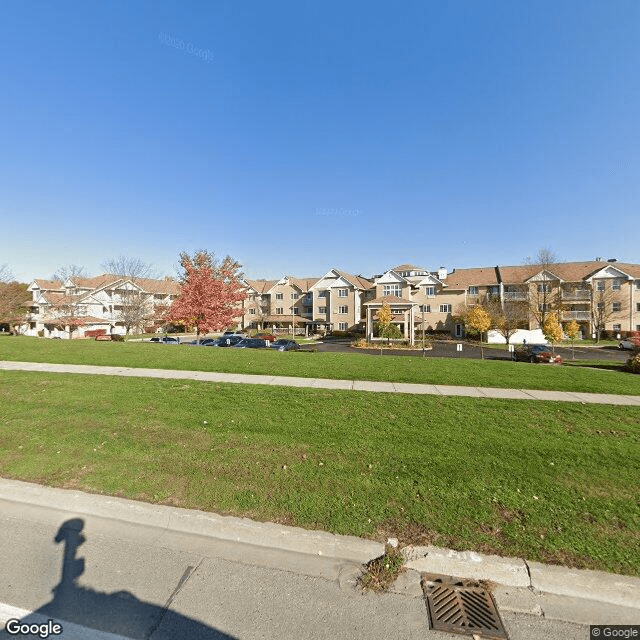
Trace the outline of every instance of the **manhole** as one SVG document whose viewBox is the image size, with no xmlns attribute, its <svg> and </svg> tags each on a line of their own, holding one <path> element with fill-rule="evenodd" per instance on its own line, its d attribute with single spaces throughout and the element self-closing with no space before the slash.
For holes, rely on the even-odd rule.
<svg viewBox="0 0 640 640">
<path fill-rule="evenodd" d="M 426 598 L 430 628 L 433 629 L 493 639 L 508 639 L 491 594 L 484 586 L 476 581 L 448 576 L 432 574 L 422 574 L 422 587 Z"/>
</svg>

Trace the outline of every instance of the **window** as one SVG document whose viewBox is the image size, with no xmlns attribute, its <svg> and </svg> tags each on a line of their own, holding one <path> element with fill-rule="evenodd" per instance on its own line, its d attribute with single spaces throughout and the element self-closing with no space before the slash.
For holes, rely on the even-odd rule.
<svg viewBox="0 0 640 640">
<path fill-rule="evenodd" d="M 292 292 L 291 295 L 291 299 L 293 300 L 297 300 L 299 298 L 299 294 L 294 292 Z"/>
<path fill-rule="evenodd" d="M 249 314 L 254 315 L 255 315 L 256 311 L 256 309 L 255 308 L 251 308 L 250 310 L 249 308 Z"/>
<path fill-rule="evenodd" d="M 348 289 L 342 288 L 340 289 L 338 289 L 338 297 L 348 297 Z"/>
<path fill-rule="evenodd" d="M 293 314 L 296 315 L 300 315 L 300 309 L 298 307 L 294 307 L 293 310 Z"/>
<path fill-rule="evenodd" d="M 539 306 L 539 310 L 542 312 L 547 312 L 551 310 L 551 306 L 550 303 L 541 303 Z"/>
<path fill-rule="evenodd" d="M 452 311 L 452 305 L 450 304 L 443 304 L 439 306 L 441 314 L 442 313 L 451 313 Z"/>
<path fill-rule="evenodd" d="M 598 302 L 597 305 L 597 309 L 601 311 L 604 310 L 605 306 L 605 303 L 603 302 Z"/>
<path fill-rule="evenodd" d="M 310 306 L 305 306 L 304 309 L 304 313 L 307 314 L 311 314 L 312 312 L 312 307 Z"/>
<path fill-rule="evenodd" d="M 348 312 L 348 306 L 339 306 L 338 309 L 338 313 L 341 314 L 347 314 Z"/>
<path fill-rule="evenodd" d="M 338 326 L 340 331 L 344 331 L 348 330 L 348 323 L 344 322 L 340 322 Z"/>
<path fill-rule="evenodd" d="M 429 313 L 431 312 L 431 305 L 420 305 L 419 310 L 420 312 Z"/>
<path fill-rule="evenodd" d="M 640 303 L 636 303 L 636 311 L 640 312 Z"/>
<path fill-rule="evenodd" d="M 398 284 L 383 285 L 383 296 L 394 296 L 401 297 L 402 285 Z"/>
<path fill-rule="evenodd" d="M 637 280 L 635 283 L 635 288 L 638 290 L 640 290 L 640 280 Z"/>
<path fill-rule="evenodd" d="M 613 331 L 621 331 L 621 324 L 613 324 Z"/>
<path fill-rule="evenodd" d="M 306 293 L 303 299 L 304 304 L 311 304 L 312 302 L 312 294 L 310 293 Z"/>
<path fill-rule="evenodd" d="M 468 290 L 469 295 L 478 295 L 479 293 L 479 287 L 475 286 L 470 286 L 468 289 Z"/>
<path fill-rule="evenodd" d="M 605 289 L 605 282 L 602 280 L 601 280 L 597 282 L 597 291 L 604 291 Z"/>
<path fill-rule="evenodd" d="M 621 311 L 621 303 L 619 302 L 613 302 L 612 306 L 612 310 L 615 312 L 617 312 Z"/>
<path fill-rule="evenodd" d="M 329 296 L 327 296 L 328 292 L 327 289 L 319 292 L 318 297 L 325 298 Z"/>
<path fill-rule="evenodd" d="M 620 290 L 621 288 L 621 280 L 617 279 L 616 279 L 612 281 L 612 290 Z"/>
<path fill-rule="evenodd" d="M 636 326 L 636 331 L 640 331 L 640 324 L 639 324 L 637 325 Z"/>
<path fill-rule="evenodd" d="M 552 287 L 550 283 L 541 283 L 543 284 L 538 284 L 538 285 L 537 289 L 539 293 L 551 293 Z"/>
<path fill-rule="evenodd" d="M 278 315 L 283 315 L 284 311 L 283 308 L 276 308 L 275 310 L 275 314 Z"/>
<path fill-rule="evenodd" d="M 435 286 L 426 286 L 424 287 L 425 291 L 425 295 L 428 297 L 434 297 L 435 295 Z"/>
<path fill-rule="evenodd" d="M 499 295 L 500 289 L 500 287 L 498 286 L 490 286 L 488 289 L 488 291 L 490 295 L 495 295 L 495 296 Z"/>
<path fill-rule="evenodd" d="M 283 293 L 276 293 L 276 300 L 283 300 L 284 296 Z"/>
<path fill-rule="evenodd" d="M 325 306 L 323 307 L 319 307 L 318 312 L 321 314 L 326 314 L 327 312 L 327 307 Z"/>
</svg>

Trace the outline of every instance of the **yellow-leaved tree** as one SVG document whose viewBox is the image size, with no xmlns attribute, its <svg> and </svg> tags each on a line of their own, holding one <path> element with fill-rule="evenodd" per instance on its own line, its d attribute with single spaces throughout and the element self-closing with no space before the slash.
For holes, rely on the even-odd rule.
<svg viewBox="0 0 640 640">
<path fill-rule="evenodd" d="M 390 306 L 387 302 L 384 302 L 382 307 L 378 314 L 378 321 L 380 325 L 381 329 L 380 335 L 383 337 L 385 336 L 392 319 L 392 314 Z M 382 342 L 381 344 L 381 354 L 382 352 Z"/>
<path fill-rule="evenodd" d="M 543 327 L 543 332 L 546 338 L 553 344 L 561 340 L 563 336 L 563 331 L 556 313 L 552 313 L 547 317 Z"/>
<path fill-rule="evenodd" d="M 480 304 L 472 308 L 465 314 L 464 319 L 465 325 L 472 330 L 479 331 L 480 335 L 481 357 L 483 359 L 483 338 L 482 334 L 490 329 L 492 325 L 492 320 L 490 315 Z"/>
<path fill-rule="evenodd" d="M 574 342 L 580 332 L 580 327 L 578 323 L 574 320 L 573 320 L 565 326 L 565 331 L 566 335 L 570 338 L 572 345 L 572 359 L 575 359 L 575 355 L 574 351 L 575 347 Z"/>
</svg>

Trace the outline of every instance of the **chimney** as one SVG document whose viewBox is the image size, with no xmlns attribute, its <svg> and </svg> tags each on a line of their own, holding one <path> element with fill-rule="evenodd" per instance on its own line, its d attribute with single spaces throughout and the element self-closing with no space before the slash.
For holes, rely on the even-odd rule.
<svg viewBox="0 0 640 640">
<path fill-rule="evenodd" d="M 441 280 L 445 280 L 447 276 L 447 270 L 445 267 L 441 266 L 438 270 L 438 279 Z"/>
<path fill-rule="evenodd" d="M 602 257 L 597 257 L 596 256 L 595 261 L 599 262 L 602 261 Z"/>
</svg>

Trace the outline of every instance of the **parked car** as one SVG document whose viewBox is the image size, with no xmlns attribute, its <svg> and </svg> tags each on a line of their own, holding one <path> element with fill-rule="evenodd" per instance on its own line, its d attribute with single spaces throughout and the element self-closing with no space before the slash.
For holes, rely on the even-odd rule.
<svg viewBox="0 0 640 640">
<path fill-rule="evenodd" d="M 538 363 L 542 362 L 551 363 L 562 363 L 562 358 L 553 354 L 551 347 L 549 345 L 541 344 L 533 344 L 531 345 L 523 345 L 516 348 L 513 353 L 512 359 L 516 361 L 528 361 L 532 363 Z"/>
<path fill-rule="evenodd" d="M 218 346 L 213 344 L 217 342 L 218 338 L 203 338 L 205 339 L 195 340 L 190 341 L 192 342 L 187 343 L 183 343 L 183 344 L 187 344 L 195 346 Z"/>
<path fill-rule="evenodd" d="M 300 350 L 300 345 L 293 340 L 279 339 L 272 343 L 272 348 L 282 351 Z"/>
<path fill-rule="evenodd" d="M 269 342 L 263 339 L 255 338 L 245 338 L 240 341 L 234 345 L 234 348 L 266 348 L 269 346 Z"/>
<path fill-rule="evenodd" d="M 225 331 L 222 335 L 222 337 L 233 336 L 240 336 L 246 339 L 246 335 L 244 333 L 232 330 L 227 330 L 229 331 Z"/>
<path fill-rule="evenodd" d="M 180 344 L 180 339 L 176 337 L 161 336 L 163 337 L 156 336 L 151 338 L 149 342 L 157 343 L 172 344 Z"/>
<path fill-rule="evenodd" d="M 637 349 L 638 345 L 632 337 L 627 337 L 629 338 L 624 339 L 619 342 L 619 349 L 622 350 L 632 350 Z"/>
<path fill-rule="evenodd" d="M 244 339 L 246 339 L 241 336 L 233 334 L 230 335 L 219 337 L 214 343 L 208 345 L 214 347 L 230 347 L 234 346 Z"/>
</svg>

